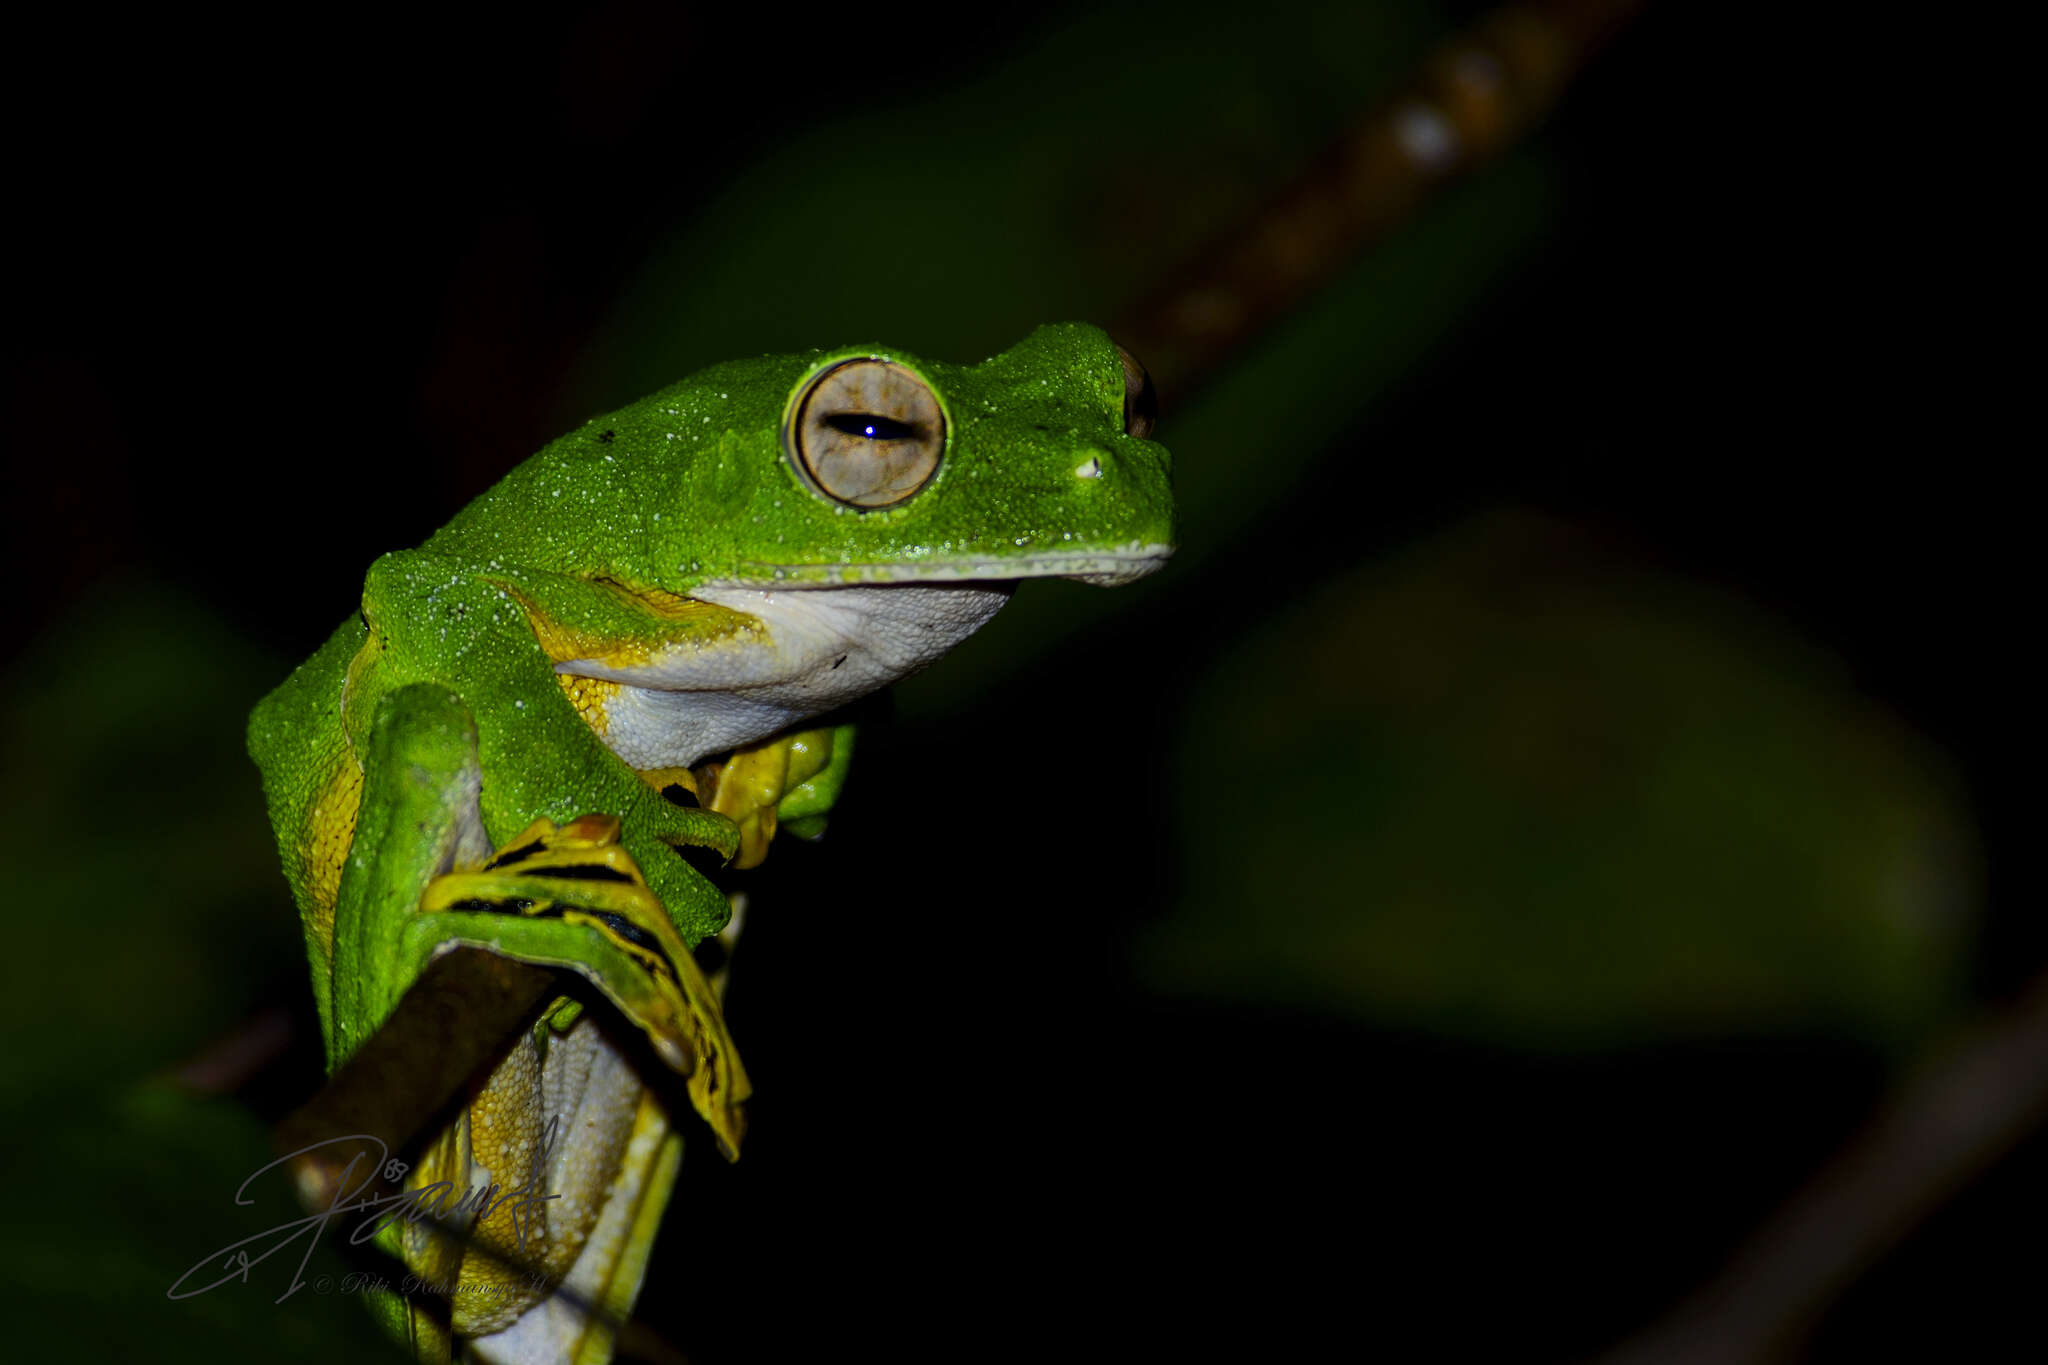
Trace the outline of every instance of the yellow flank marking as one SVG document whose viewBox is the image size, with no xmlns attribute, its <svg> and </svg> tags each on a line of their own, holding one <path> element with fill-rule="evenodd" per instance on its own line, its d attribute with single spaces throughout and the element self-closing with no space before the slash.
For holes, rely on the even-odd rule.
<svg viewBox="0 0 2048 1365">
<path fill-rule="evenodd" d="M 551 660 L 558 663 L 576 659 L 593 659 L 612 667 L 633 667 L 647 664 L 653 655 L 646 642 L 608 638 L 557 622 L 539 613 L 538 609 L 528 605 L 528 617 L 537 639 Z"/>
<path fill-rule="evenodd" d="M 609 593 L 638 621 L 626 635 L 614 635 L 556 620 L 539 604 L 508 585 L 506 589 L 522 607 L 544 652 L 556 663 L 582 659 L 595 660 L 609 667 L 626 668 L 646 664 L 661 646 L 691 640 L 705 641 L 732 636 L 760 628 L 757 617 L 659 589 L 636 589 L 602 578 L 591 583 Z"/>
<path fill-rule="evenodd" d="M 322 786 L 308 814 L 301 836 L 301 856 L 312 905 L 312 919 L 319 939 L 331 964 L 334 915 L 340 879 L 355 829 L 365 778 L 351 753 L 341 752 L 336 770 Z"/>
<path fill-rule="evenodd" d="M 596 581 L 629 603 L 643 607 L 654 615 L 668 621 L 699 624 L 709 615 L 720 615 L 741 620 L 749 619 L 742 613 L 657 588 L 634 589 L 613 580 L 600 578 Z"/>
<path fill-rule="evenodd" d="M 612 680 L 557 673 L 555 677 L 573 707 L 594 733 L 601 737 L 607 732 L 609 720 L 608 711 L 609 704 L 622 685 Z"/>
</svg>

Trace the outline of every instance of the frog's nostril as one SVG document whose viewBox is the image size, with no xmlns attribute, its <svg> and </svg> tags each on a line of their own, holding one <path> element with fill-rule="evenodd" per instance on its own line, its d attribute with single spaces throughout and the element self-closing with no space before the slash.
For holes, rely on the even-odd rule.
<svg viewBox="0 0 2048 1365">
<path fill-rule="evenodd" d="M 1092 456 L 1076 468 L 1075 473 L 1078 478 L 1093 479 L 1100 478 L 1104 472 L 1100 456 Z"/>
</svg>

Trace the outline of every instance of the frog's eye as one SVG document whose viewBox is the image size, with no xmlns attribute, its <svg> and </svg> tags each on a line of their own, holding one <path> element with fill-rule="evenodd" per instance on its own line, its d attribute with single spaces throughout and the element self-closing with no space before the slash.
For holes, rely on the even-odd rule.
<svg viewBox="0 0 2048 1365">
<path fill-rule="evenodd" d="M 945 419 L 936 396 L 923 380 L 897 363 L 864 357 L 843 362 L 815 376 L 794 403 L 784 437 L 789 454 L 817 488 L 837 501 L 861 508 L 885 507 L 904 501 L 918 492 L 935 473 L 945 444 Z"/>
<path fill-rule="evenodd" d="M 1152 381 L 1144 367 L 1130 352 L 1119 345 L 1116 349 L 1122 363 L 1125 383 L 1124 420 L 1126 434 L 1139 438 L 1148 438 L 1156 426 L 1158 417 L 1158 396 Z"/>
</svg>

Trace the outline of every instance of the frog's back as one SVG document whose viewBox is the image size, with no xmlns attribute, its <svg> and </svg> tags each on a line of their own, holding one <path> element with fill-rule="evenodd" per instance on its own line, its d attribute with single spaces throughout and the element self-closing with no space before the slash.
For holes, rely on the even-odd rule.
<svg viewBox="0 0 2048 1365">
<path fill-rule="evenodd" d="M 287 877 L 311 934 L 315 924 L 330 943 L 334 898 L 361 794 L 361 770 L 348 750 L 340 712 L 350 666 L 369 635 L 360 617 L 352 617 L 309 659 L 257 705 L 246 732 L 249 752 L 261 771 L 267 804 Z"/>
</svg>

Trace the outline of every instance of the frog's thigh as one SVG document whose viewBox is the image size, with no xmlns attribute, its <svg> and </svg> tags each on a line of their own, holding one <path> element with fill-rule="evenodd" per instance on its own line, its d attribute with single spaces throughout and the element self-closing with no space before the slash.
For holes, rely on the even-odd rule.
<svg viewBox="0 0 2048 1365">
<path fill-rule="evenodd" d="M 546 1177 L 548 1193 L 560 1196 L 549 1236 L 581 1231 L 580 1251 L 556 1293 L 533 1305 L 503 1330 L 476 1338 L 471 1347 L 477 1359 L 509 1365 L 608 1359 L 614 1331 L 631 1313 L 643 1281 L 648 1255 L 675 1180 L 682 1147 L 666 1109 L 588 1013 L 564 1036 L 549 1046 L 548 1113 L 563 1115 Z M 596 1135 L 579 1141 L 577 1128 Z"/>
</svg>

